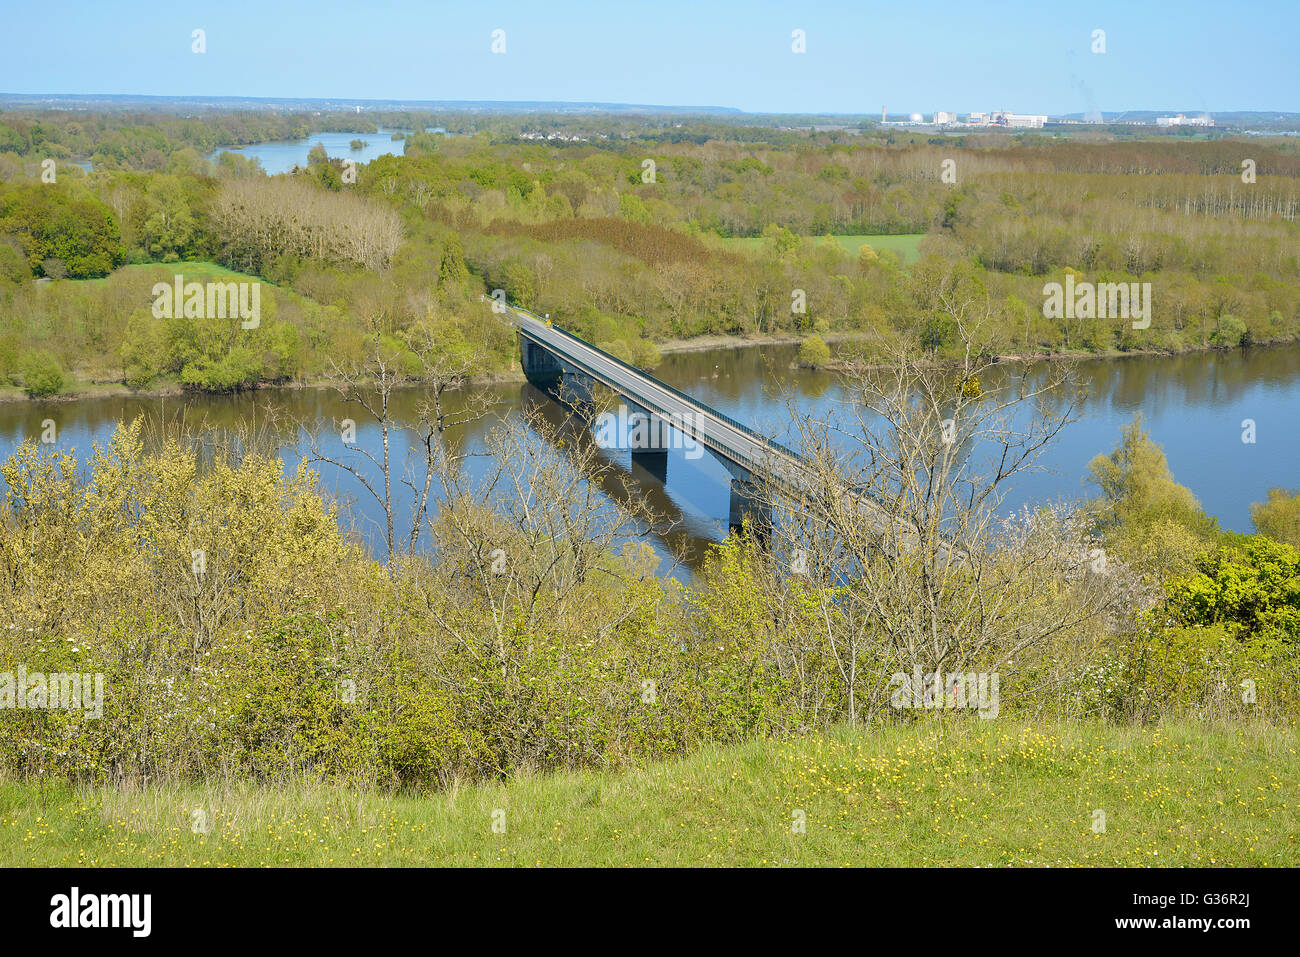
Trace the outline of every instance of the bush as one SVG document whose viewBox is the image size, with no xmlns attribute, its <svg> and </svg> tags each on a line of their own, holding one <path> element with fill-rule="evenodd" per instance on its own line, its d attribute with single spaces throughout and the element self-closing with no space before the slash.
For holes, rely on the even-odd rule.
<svg viewBox="0 0 1300 957">
<path fill-rule="evenodd" d="M 808 368 L 816 368 L 823 367 L 829 364 L 832 358 L 830 348 L 820 336 L 812 335 L 803 341 L 800 347 L 797 361 L 800 366 Z"/>
<path fill-rule="evenodd" d="M 1217 327 L 1210 337 L 1210 341 L 1213 345 L 1230 348 L 1240 346 L 1243 342 L 1247 333 L 1247 326 L 1242 320 L 1228 313 L 1220 317 Z"/>
<path fill-rule="evenodd" d="M 1300 547 L 1300 492 L 1278 488 L 1269 490 L 1267 502 L 1263 503 L 1254 503 L 1251 507 L 1251 517 L 1256 529 L 1259 533 L 1277 541 Z"/>
<path fill-rule="evenodd" d="M 25 354 L 20 361 L 19 371 L 23 381 L 23 387 L 29 397 L 43 397 L 57 394 L 65 384 L 64 372 L 57 358 L 48 350 L 34 350 Z"/>
<path fill-rule="evenodd" d="M 1169 610 L 1176 623 L 1191 626 L 1225 625 L 1240 638 L 1264 637 L 1293 642 L 1300 638 L 1300 552 L 1294 547 L 1257 535 L 1241 546 L 1223 546 L 1198 560 L 1196 574 L 1170 582 L 1167 589 Z"/>
<path fill-rule="evenodd" d="M 1117 643 L 1109 659 L 1086 670 L 1090 685 L 1081 698 L 1111 719 L 1148 721 L 1192 714 L 1204 719 L 1292 716 L 1300 704 L 1300 656 L 1295 645 L 1272 639 L 1255 639 L 1243 643 L 1227 625 L 1161 627 L 1148 620 L 1140 630 Z"/>
</svg>

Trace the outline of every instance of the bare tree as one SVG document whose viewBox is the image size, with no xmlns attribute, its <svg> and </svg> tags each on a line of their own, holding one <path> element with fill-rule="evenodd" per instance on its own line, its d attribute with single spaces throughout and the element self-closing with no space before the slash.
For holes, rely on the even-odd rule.
<svg viewBox="0 0 1300 957">
<path fill-rule="evenodd" d="M 980 347 L 993 311 L 981 293 L 951 283 L 937 295 L 942 318 L 954 324 L 964 351 L 951 367 L 926 359 L 915 344 L 881 344 L 885 357 L 876 363 L 856 362 L 845 376 L 846 400 L 830 417 L 792 410 L 792 421 L 806 462 L 798 487 L 767 490 L 787 536 L 772 558 L 779 570 L 775 602 L 789 602 L 793 593 L 809 609 L 845 685 L 849 723 L 878 711 L 896 674 L 986 671 L 1009 667 L 1051 641 L 1067 636 L 1117 605 L 1117 576 L 1068 515 L 1049 509 L 1009 522 L 1001 507 L 1011 479 L 1040 467 L 1039 456 L 1074 418 L 1079 381 L 1071 366 L 996 368 Z"/>
<path fill-rule="evenodd" d="M 379 428 L 382 449 L 377 453 L 355 443 L 355 431 L 336 421 L 334 427 L 351 457 L 328 450 L 336 440 L 323 438 L 318 424 L 306 428 L 310 462 L 328 463 L 352 475 L 377 503 L 384 515 L 386 552 L 390 565 L 399 554 L 414 552 L 428 517 L 436 481 L 450 489 L 468 452 L 451 450 L 446 440 L 447 432 L 482 418 L 488 407 L 488 397 L 476 392 L 466 393 L 463 403 L 448 403 L 449 393 L 463 388 L 474 365 L 473 356 L 441 352 L 431 328 L 421 325 L 406 334 L 406 344 L 375 337 L 367 344 L 366 359 L 343 366 L 331 359 L 330 365 L 339 395 L 362 410 Z M 405 386 L 419 386 L 422 392 L 413 423 L 398 422 L 391 413 L 395 391 Z M 408 530 L 404 543 L 397 540 L 398 505 L 394 497 L 394 480 L 412 490 Z M 410 448 L 403 462 L 394 462 L 393 443 L 398 432 L 410 438 Z M 420 368 L 416 372 L 411 366 L 412 356 Z M 369 469 L 356 456 L 369 462 Z"/>
<path fill-rule="evenodd" d="M 599 580 L 615 585 L 621 580 L 611 560 L 630 546 L 668 532 L 663 520 L 597 446 L 583 422 L 567 416 L 554 423 L 538 407 L 525 408 L 520 415 L 506 418 L 489 432 L 485 449 L 492 464 L 486 474 L 473 482 L 461 475 L 455 492 L 440 512 L 433 527 L 433 545 L 439 568 L 467 582 L 477 601 L 489 608 L 498 633 L 513 621 L 534 625 L 539 621 L 564 619 L 582 593 Z M 622 621 L 616 601 L 591 628 L 604 634 Z"/>
</svg>

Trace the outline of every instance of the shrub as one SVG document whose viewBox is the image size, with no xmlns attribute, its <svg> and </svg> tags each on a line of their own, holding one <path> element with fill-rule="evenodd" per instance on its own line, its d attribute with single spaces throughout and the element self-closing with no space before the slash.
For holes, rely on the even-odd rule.
<svg viewBox="0 0 1300 957">
<path fill-rule="evenodd" d="M 1168 586 L 1168 606 L 1173 619 L 1183 625 L 1195 626 L 1226 625 L 1230 631 L 1243 639 L 1262 636 L 1293 642 L 1300 638 L 1300 552 L 1294 547 L 1257 535 L 1241 546 L 1223 546 L 1198 560 L 1196 574 L 1171 581 Z"/>
<path fill-rule="evenodd" d="M 1269 490 L 1267 502 L 1255 503 L 1251 505 L 1251 517 L 1257 531 L 1277 541 L 1300 547 L 1300 492 L 1278 488 Z"/>
<path fill-rule="evenodd" d="M 801 344 L 798 355 L 798 364 L 803 367 L 812 368 L 823 367 L 830 363 L 832 357 L 829 347 L 820 336 L 812 335 L 805 339 Z"/>
<path fill-rule="evenodd" d="M 1257 716 L 1278 717 L 1294 714 L 1300 703 L 1300 656 L 1295 645 L 1272 639 L 1240 640 L 1227 625 L 1161 627 L 1148 619 L 1142 628 L 1118 642 L 1108 659 L 1086 670 L 1092 686 L 1083 693 L 1084 700 L 1093 702 L 1106 716 L 1123 720 L 1156 720 L 1160 718 L 1193 714 L 1205 719 Z"/>
<path fill-rule="evenodd" d="M 48 350 L 34 350 L 25 354 L 20 361 L 19 369 L 25 392 L 31 397 L 43 397 L 57 394 L 65 384 L 64 372 L 57 358 Z"/>
</svg>

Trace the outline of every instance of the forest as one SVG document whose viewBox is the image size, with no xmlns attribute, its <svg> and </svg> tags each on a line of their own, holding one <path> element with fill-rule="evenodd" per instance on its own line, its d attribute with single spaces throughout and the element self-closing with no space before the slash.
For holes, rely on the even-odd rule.
<svg viewBox="0 0 1300 957">
<path fill-rule="evenodd" d="M 473 353 L 481 375 L 509 374 L 515 365 L 511 336 L 493 327 L 481 299 L 496 290 L 630 360 L 652 366 L 658 343 L 701 336 L 835 336 L 840 351 L 862 356 L 889 335 L 915 336 L 936 360 L 951 361 L 960 345 L 954 327 L 934 318 L 936 278 L 957 272 L 979 283 L 998 312 L 997 333 L 986 347 L 1001 356 L 1056 356 L 1223 348 L 1292 340 L 1300 333 L 1300 245 L 1296 222 L 1300 154 L 1286 138 L 1189 140 L 1176 136 L 1088 140 L 1040 135 L 925 137 L 864 129 L 817 132 L 705 118 L 690 122 L 620 118 L 599 135 L 590 120 L 556 120 L 572 138 L 540 141 L 524 135 L 551 128 L 539 118 L 398 114 L 213 113 L 200 115 L 10 111 L 0 114 L 0 379 L 12 394 L 45 395 L 96 386 L 136 390 L 203 389 L 217 391 L 328 379 L 330 354 L 352 355 L 372 336 L 403 340 L 414 328 L 434 325 L 448 350 Z M 201 278 L 216 271 L 263 283 L 273 316 L 261 330 L 214 329 L 196 354 L 150 314 L 148 289 L 180 272 Z M 304 167 L 272 177 L 234 150 L 206 159 L 213 150 L 322 131 L 373 133 L 382 128 L 404 129 L 403 153 L 363 164 L 316 149 Z M 1071 275 L 1092 282 L 1150 282 L 1153 306 L 1149 329 L 1112 317 L 1047 318 L 1042 287 Z M 916 236 L 919 256 L 911 261 L 870 243 L 873 236 Z M 206 376 L 201 368 L 224 364 L 236 372 Z"/>
</svg>

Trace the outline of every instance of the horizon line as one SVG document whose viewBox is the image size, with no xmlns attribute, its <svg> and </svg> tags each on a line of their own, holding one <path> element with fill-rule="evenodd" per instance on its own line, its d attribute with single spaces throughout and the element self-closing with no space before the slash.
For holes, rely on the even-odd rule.
<svg viewBox="0 0 1300 957">
<path fill-rule="evenodd" d="M 735 106 L 637 103 L 600 100 L 457 99 L 421 99 L 397 97 L 360 97 L 232 94 L 74 93 L 22 93 L 0 92 L 0 102 L 15 99 L 124 99 L 187 101 L 262 101 L 270 103 L 319 103 L 361 105 L 370 104 L 416 106 L 484 106 L 571 107 L 654 111 L 678 114 L 707 113 L 725 113 L 759 117 L 770 116 L 859 118 L 876 119 L 875 110 L 865 112 L 748 110 Z M 1182 113 L 1189 116 L 1258 115 L 1300 116 L 1300 110 L 1181 110 L 1133 107 L 1124 109 L 1096 109 L 1096 113 L 1120 116 L 1133 113 Z M 1076 110 L 1071 112 L 1024 115 L 1070 118 L 1090 114 L 1093 110 Z M 888 115 L 901 116 L 937 111 L 900 110 Z M 972 113 L 982 110 L 941 110 L 937 112 Z"/>
</svg>

